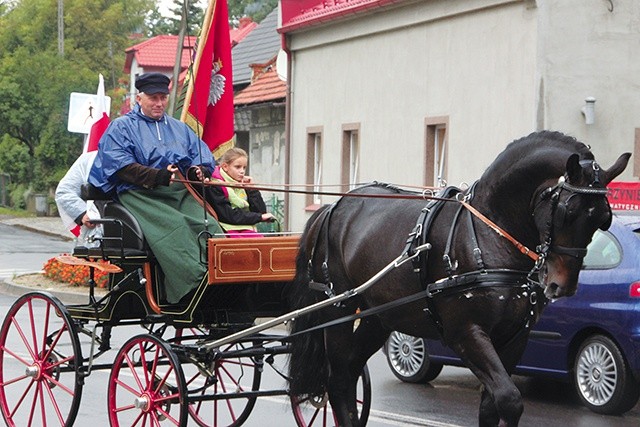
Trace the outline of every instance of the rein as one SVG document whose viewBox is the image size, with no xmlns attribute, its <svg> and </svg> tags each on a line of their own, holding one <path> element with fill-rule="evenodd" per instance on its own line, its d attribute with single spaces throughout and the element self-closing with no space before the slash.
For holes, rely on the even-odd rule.
<svg viewBox="0 0 640 427">
<path fill-rule="evenodd" d="M 529 257 L 534 261 L 537 262 L 540 257 L 538 254 L 532 251 L 526 246 L 521 243 L 507 232 L 492 221 L 467 202 L 463 200 L 458 201 L 474 215 L 499 235 L 506 239 L 514 245 L 520 252 Z"/>
</svg>

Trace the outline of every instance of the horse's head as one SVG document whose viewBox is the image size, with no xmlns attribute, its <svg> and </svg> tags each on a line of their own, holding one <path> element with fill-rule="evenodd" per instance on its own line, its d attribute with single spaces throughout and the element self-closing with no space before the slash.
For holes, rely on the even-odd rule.
<svg viewBox="0 0 640 427">
<path fill-rule="evenodd" d="M 534 211 L 534 217 L 542 244 L 540 248 L 544 261 L 541 267 L 541 280 L 545 288 L 545 294 L 548 299 L 574 295 L 577 289 L 578 276 L 587 247 L 597 229 L 607 230 L 612 220 L 611 209 L 606 197 L 606 185 L 624 170 L 630 157 L 630 153 L 622 154 L 612 167 L 603 171 L 593 159 L 580 160 L 578 154 L 572 154 L 567 161 L 565 174 L 556 185 L 540 189 Z"/>
</svg>

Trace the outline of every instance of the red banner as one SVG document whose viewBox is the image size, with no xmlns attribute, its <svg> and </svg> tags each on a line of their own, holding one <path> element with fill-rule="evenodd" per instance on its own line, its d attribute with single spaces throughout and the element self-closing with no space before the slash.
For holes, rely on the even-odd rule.
<svg viewBox="0 0 640 427">
<path fill-rule="evenodd" d="M 209 147 L 216 158 L 233 145 L 234 128 L 233 117 L 234 112 L 233 99 L 231 48 L 229 35 L 228 12 L 226 0 L 210 0 L 198 44 L 195 61 L 189 75 L 189 84 L 181 119 L 188 124 Z"/>
<path fill-rule="evenodd" d="M 640 182 L 611 182 L 607 187 L 609 191 L 607 196 L 612 209 L 615 210 L 640 210 Z"/>
</svg>

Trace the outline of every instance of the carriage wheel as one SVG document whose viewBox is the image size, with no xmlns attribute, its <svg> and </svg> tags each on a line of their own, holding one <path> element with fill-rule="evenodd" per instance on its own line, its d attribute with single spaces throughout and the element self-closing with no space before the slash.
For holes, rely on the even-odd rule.
<svg viewBox="0 0 640 427">
<path fill-rule="evenodd" d="M 291 401 L 294 417 L 299 427 L 324 427 L 338 425 L 335 417 L 329 403 L 327 393 L 320 397 L 311 397 L 300 398 L 297 396 L 291 396 Z M 367 366 L 365 365 L 359 379 L 357 387 L 357 403 L 359 415 L 360 425 L 366 425 L 370 411 L 371 401 L 371 385 L 369 372 Z"/>
<path fill-rule="evenodd" d="M 47 294 L 35 292 L 23 295 L 10 308 L 5 318 L 0 331 L 0 408 L 5 421 L 9 426 L 24 425 L 72 425 L 78 412 L 83 385 L 81 349 L 72 319 L 63 304 L 56 298 Z"/>
<path fill-rule="evenodd" d="M 262 372 L 262 358 L 241 356 L 216 360 L 211 371 L 211 376 L 199 369 L 194 364 L 184 364 L 185 375 L 189 398 L 220 395 L 229 395 L 229 397 L 213 400 L 190 401 L 188 407 L 191 418 L 201 427 L 236 427 L 241 425 L 247 420 L 255 405 L 257 397 L 244 397 L 234 396 L 234 393 L 259 390 Z M 261 345 L 260 341 L 253 340 L 249 342 L 237 342 L 226 346 L 220 349 L 221 354 L 244 350 L 248 348 Z"/>
<path fill-rule="evenodd" d="M 156 426 L 161 424 L 168 426 L 185 426 L 187 419 L 187 412 L 185 402 L 185 392 L 186 388 L 183 373 L 178 360 L 168 344 L 153 335 L 139 335 L 128 340 L 117 353 L 109 379 L 108 388 L 108 407 L 110 426 Z"/>
</svg>

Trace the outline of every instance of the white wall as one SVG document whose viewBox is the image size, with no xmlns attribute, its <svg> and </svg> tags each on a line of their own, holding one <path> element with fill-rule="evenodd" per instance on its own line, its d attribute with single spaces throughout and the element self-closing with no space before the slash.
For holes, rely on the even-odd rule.
<svg viewBox="0 0 640 427">
<path fill-rule="evenodd" d="M 603 167 L 609 167 L 622 152 L 640 151 L 640 142 L 634 142 L 636 130 L 640 125 L 640 0 L 613 0 L 613 12 L 608 1 L 558 0 L 407 0 L 381 13 L 359 13 L 350 19 L 301 30 L 288 35 L 292 56 L 291 175 L 291 183 L 304 183 L 306 167 L 306 128 L 323 125 L 323 184 L 340 183 L 341 125 L 347 123 L 360 123 L 360 181 L 375 180 L 417 185 L 423 184 L 425 164 L 433 160 L 425 158 L 425 117 L 448 116 L 448 182 L 455 185 L 477 179 L 486 167 L 510 141 L 536 130 L 547 129 L 562 131 L 588 144 Z M 304 196 L 292 196 L 289 213 L 292 230 L 301 229 L 307 217 Z M 586 125 L 581 110 L 588 96 L 596 97 L 594 125 Z M 617 179 L 635 181 L 640 169 L 640 152 L 636 152 L 627 170 Z"/>
<path fill-rule="evenodd" d="M 548 0 L 539 2 L 541 53 L 540 62 L 545 75 L 544 90 L 544 116 L 547 127 L 567 131 L 589 145 L 603 167 L 609 167 L 622 152 L 633 152 L 634 133 L 636 128 L 640 128 L 640 29 L 640 2 L 636 0 L 613 0 L 614 10 L 609 12 L 609 2 L 585 2 L 581 0 Z M 581 110 L 587 96 L 595 96 L 595 124 L 585 125 Z M 633 157 L 630 165 L 619 180 L 637 180 L 633 176 Z"/>
<path fill-rule="evenodd" d="M 470 1 L 423 1 L 394 9 L 384 14 L 372 15 L 292 36 L 291 44 L 293 55 L 292 90 L 292 142 L 291 183 L 305 182 L 306 160 L 306 128 L 312 126 L 323 126 L 323 183 L 334 184 L 340 182 L 341 126 L 346 123 L 360 122 L 360 181 L 374 180 L 416 185 L 423 184 L 426 163 L 425 154 L 425 117 L 449 116 L 449 183 L 469 182 L 477 178 L 506 143 L 533 130 L 536 117 L 536 15 L 524 2 Z M 304 196 L 291 198 L 290 218 L 292 229 L 300 229 L 309 215 L 303 215 L 305 205 Z"/>
</svg>

